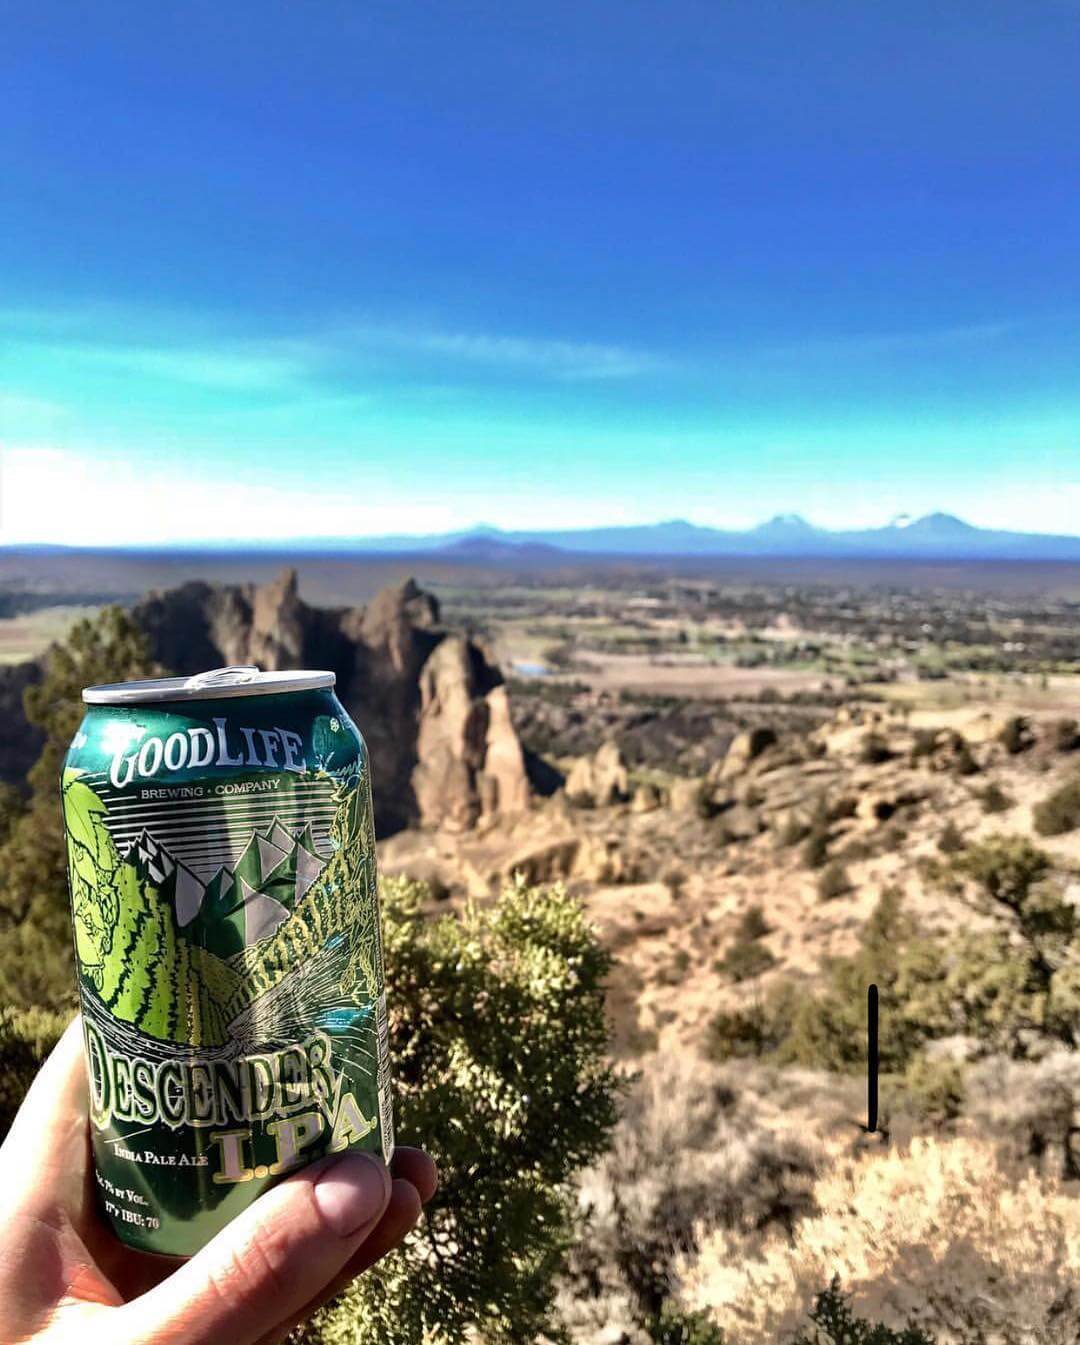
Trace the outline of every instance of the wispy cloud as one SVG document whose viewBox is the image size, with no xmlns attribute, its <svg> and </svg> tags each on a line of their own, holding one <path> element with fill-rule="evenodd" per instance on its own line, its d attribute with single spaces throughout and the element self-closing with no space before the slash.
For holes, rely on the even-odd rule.
<svg viewBox="0 0 1080 1345">
<path fill-rule="evenodd" d="M 149 312 L 121 314 L 112 309 L 92 307 L 84 311 L 0 309 L 0 339 L 9 357 L 17 355 L 38 364 L 125 373 L 144 380 L 173 383 L 214 392 L 324 395 L 329 388 L 358 390 L 389 376 L 450 389 L 458 382 L 473 383 L 487 372 L 550 381 L 628 380 L 671 368 L 671 360 L 656 353 L 613 343 L 561 339 L 537 335 L 471 330 L 418 321 L 350 320 L 255 338 L 236 334 L 204 318 Z"/>
<path fill-rule="evenodd" d="M 432 355 L 451 362 L 533 371 L 561 379 L 624 379 L 661 371 L 671 367 L 671 360 L 652 352 L 618 344 L 566 340 L 445 328 L 434 326 L 368 323 L 347 328 L 348 335 L 359 344 L 411 353 Z"/>
</svg>

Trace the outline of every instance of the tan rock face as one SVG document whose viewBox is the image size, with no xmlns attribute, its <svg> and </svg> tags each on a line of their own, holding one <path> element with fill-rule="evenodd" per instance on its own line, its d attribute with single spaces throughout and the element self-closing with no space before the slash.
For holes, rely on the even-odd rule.
<svg viewBox="0 0 1080 1345">
<path fill-rule="evenodd" d="M 716 778 L 726 780 L 742 774 L 757 757 L 776 742 L 776 733 L 768 727 L 757 727 L 737 734 L 733 739 Z"/>
<path fill-rule="evenodd" d="M 148 635 L 155 658 L 177 674 L 190 674 L 220 665 L 253 663 L 269 671 L 301 666 L 333 669 L 339 697 L 362 731 L 371 757 L 377 827 L 382 836 L 416 823 L 466 829 L 482 819 L 521 812 L 530 802 L 523 752 L 511 722 L 507 694 L 500 673 L 477 643 L 440 628 L 438 602 L 410 580 L 382 591 L 363 610 L 310 608 L 300 597 L 296 572 L 288 569 L 272 582 L 261 586 L 194 583 L 147 598 L 133 613 Z"/>
<path fill-rule="evenodd" d="M 669 806 L 673 811 L 683 813 L 693 813 L 699 810 L 702 801 L 704 782 L 701 778 L 677 779 L 671 783 L 669 790 Z"/>
<path fill-rule="evenodd" d="M 420 673 L 420 712 L 417 739 L 417 764 L 412 773 L 412 784 L 423 822 L 458 830 L 467 830 L 483 817 L 519 812 L 528 806 L 528 788 L 523 753 L 511 723 L 505 685 L 485 686 L 493 671 L 476 646 L 462 636 L 447 637 L 427 660 Z"/>
<path fill-rule="evenodd" d="M 565 789 L 568 797 L 575 801 L 596 806 L 605 806 L 627 798 L 629 793 L 629 776 L 617 744 L 612 741 L 602 745 L 593 756 L 580 758 L 574 765 L 567 777 Z"/>
</svg>

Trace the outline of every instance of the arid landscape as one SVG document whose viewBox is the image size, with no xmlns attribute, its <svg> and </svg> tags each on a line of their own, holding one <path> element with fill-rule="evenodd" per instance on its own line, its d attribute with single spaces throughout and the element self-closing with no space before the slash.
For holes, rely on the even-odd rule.
<svg viewBox="0 0 1080 1345">
<path fill-rule="evenodd" d="M 581 1345 L 646 1341 L 641 1316 L 676 1305 L 686 1321 L 748 1345 L 792 1338 L 834 1275 L 859 1315 L 900 1329 L 910 1321 L 941 1342 L 1077 1342 L 1080 1330 L 1080 1065 L 1075 1054 L 1080 976 L 1080 572 L 1067 567 L 873 568 L 861 577 L 812 566 L 550 565 L 531 570 L 419 561 L 414 582 L 399 561 L 323 561 L 267 575 L 266 560 L 177 571 L 172 585 L 115 559 L 69 583 L 63 565 L 37 567 L 31 585 L 9 556 L 3 580 L 4 777 L 20 782 L 40 747 L 17 707 L 49 645 L 76 618 L 113 599 L 129 605 L 160 666 L 183 674 L 223 663 L 329 666 L 373 753 L 382 874 L 423 880 L 431 912 L 489 900 L 508 882 L 560 883 L 580 899 L 616 960 L 607 991 L 615 1054 L 630 1083 L 614 1151 L 580 1183 L 586 1229 L 561 1292 L 563 1318 Z M 864 996 L 870 980 L 881 986 L 882 1123 L 866 1133 Z"/>
</svg>

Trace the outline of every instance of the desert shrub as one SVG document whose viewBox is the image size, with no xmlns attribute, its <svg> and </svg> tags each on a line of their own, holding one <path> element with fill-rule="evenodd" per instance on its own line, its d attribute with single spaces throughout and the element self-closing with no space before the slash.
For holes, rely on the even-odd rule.
<svg viewBox="0 0 1080 1345">
<path fill-rule="evenodd" d="M 903 913 L 901 895 L 896 888 L 886 888 L 860 934 L 860 948 L 854 956 L 829 959 L 824 966 L 824 985 L 814 990 L 784 981 L 746 1009 L 722 1011 L 711 1021 L 707 1049 L 716 1060 L 773 1056 L 781 1064 L 796 1064 L 842 1072 L 865 1069 L 867 985 L 879 986 L 882 1020 L 889 1028 L 881 1037 L 881 1066 L 887 1072 L 903 1072 L 917 1050 L 933 1035 L 943 1035 L 949 1023 L 940 1021 L 940 1011 L 928 989 L 944 979 L 947 970 L 934 942 L 916 939 L 912 921 Z"/>
<path fill-rule="evenodd" d="M 59 767 L 84 712 L 80 692 L 85 685 L 151 675 L 154 671 L 145 638 L 127 614 L 117 608 L 106 608 L 93 618 L 78 622 L 64 641 L 49 648 L 41 681 L 25 691 L 26 717 L 47 735 L 39 758 L 29 773 L 30 797 L 25 807 L 8 824 L 8 838 L 0 849 L 0 984 L 9 1005 L 75 1005 L 66 874 L 66 854 L 58 801 Z"/>
<path fill-rule="evenodd" d="M 741 917 L 737 929 L 737 938 L 742 941 L 756 940 L 766 936 L 772 931 L 759 904 L 748 907 Z"/>
<path fill-rule="evenodd" d="M 947 1059 L 931 1059 L 925 1054 L 919 1054 L 912 1059 L 905 1072 L 903 1080 L 904 1097 L 918 1116 L 936 1126 L 944 1125 L 956 1119 L 962 1114 L 967 1094 L 964 1067 L 959 1061 Z"/>
<path fill-rule="evenodd" d="M 1040 1167 L 1067 1180 L 1080 1177 L 1080 1127 L 1076 1123 L 1080 1110 L 1080 1057 L 1074 1051 L 1056 1050 L 1034 1063 L 991 1057 L 970 1068 L 967 1080 L 967 1113 L 982 1132 L 1008 1140 L 1015 1158 L 1034 1160 Z"/>
<path fill-rule="evenodd" d="M 1080 967 L 1076 955 L 1077 912 L 1058 885 L 1046 877 L 1049 860 L 1026 841 L 1005 837 L 971 846 L 946 867 L 958 883 L 976 881 L 975 905 L 996 917 L 994 924 L 944 937 L 922 936 L 903 911 L 899 891 L 886 889 L 861 934 L 857 953 L 825 962 L 821 985 L 813 990 L 791 984 L 778 985 L 748 1009 L 719 1013 L 710 1027 L 709 1050 L 714 1059 L 771 1054 L 777 1061 L 839 1071 L 865 1069 L 865 1003 L 868 984 L 878 984 L 882 1014 L 881 1061 L 883 1071 L 902 1073 L 929 1042 L 955 1036 L 970 1037 L 980 1054 L 997 1053 L 1017 1059 L 1041 1054 L 1055 1044 L 1075 1047 L 1080 1026 Z"/>
<path fill-rule="evenodd" d="M 1080 725 L 1074 718 L 1062 718 L 1055 721 L 1051 727 L 1049 736 L 1051 744 L 1056 751 L 1063 752 L 1070 752 L 1080 749 Z"/>
<path fill-rule="evenodd" d="M 963 836 L 953 819 L 949 819 L 939 836 L 937 846 L 940 852 L 947 855 L 956 854 L 962 851 L 967 846 Z"/>
<path fill-rule="evenodd" d="M 1008 810 L 1014 806 L 1015 800 L 1011 797 L 996 783 L 990 783 L 976 794 L 984 813 L 991 814 L 997 814 Z"/>
<path fill-rule="evenodd" d="M 922 760 L 933 757 L 938 747 L 938 731 L 933 729 L 917 729 L 914 733 L 909 755 L 911 763 L 915 764 Z"/>
<path fill-rule="evenodd" d="M 881 734 L 871 731 L 864 735 L 860 743 L 858 754 L 859 760 L 865 764 L 882 764 L 892 759 L 893 755 L 886 740 Z"/>
<path fill-rule="evenodd" d="M 643 1330 L 651 1340 L 713 1342 L 706 1317 L 675 1313 L 673 1301 L 675 1259 L 695 1251 L 704 1230 L 723 1228 L 750 1234 L 778 1226 L 788 1234 L 814 1207 L 809 1195 L 818 1166 L 817 1156 L 799 1139 L 764 1125 L 756 1108 L 742 1103 L 723 1072 L 689 1059 L 665 1059 L 637 1083 L 627 1102 L 610 1150 L 580 1181 L 580 1205 L 587 1232 L 571 1255 L 564 1310 L 585 1337 L 588 1327 L 621 1328 L 628 1339 Z M 656 1335 L 666 1315 L 672 1335 Z M 679 1336 L 679 1328 L 700 1333 Z"/>
<path fill-rule="evenodd" d="M 752 940 L 738 939 L 733 942 L 717 965 L 719 970 L 736 982 L 740 982 L 757 977 L 775 966 L 777 960 L 771 950 L 760 942 Z"/>
<path fill-rule="evenodd" d="M 1052 860 L 1044 851 L 1040 850 L 1024 837 L 999 834 L 970 847 L 954 861 L 953 868 L 956 873 L 971 879 L 988 899 L 1018 913 L 1022 911 L 1035 886 L 1051 872 Z"/>
<path fill-rule="evenodd" d="M 814 869 L 820 869 L 828 863 L 828 832 L 825 826 L 817 825 L 811 830 L 804 843 L 801 852 L 802 861 L 807 868 Z"/>
<path fill-rule="evenodd" d="M 1062 834 L 1080 827 L 1080 775 L 1068 781 L 1037 804 L 1033 810 L 1033 824 L 1036 832 L 1044 837 Z"/>
<path fill-rule="evenodd" d="M 746 1008 L 718 1011 L 710 1021 L 705 1046 L 706 1053 L 710 1059 L 719 1062 L 744 1059 L 758 1059 L 778 1051 L 787 1036 L 788 1029 L 771 996 L 768 1004 L 757 998 Z"/>
<path fill-rule="evenodd" d="M 951 761 L 951 769 L 954 774 L 960 777 L 968 777 L 978 773 L 980 769 L 979 763 L 975 758 L 967 741 L 962 735 L 956 734 L 953 743 Z"/>
<path fill-rule="evenodd" d="M 811 1332 L 802 1331 L 792 1340 L 791 1345 L 935 1345 L 936 1338 L 911 1324 L 898 1331 L 880 1323 L 871 1323 L 855 1315 L 852 1311 L 849 1297 L 842 1292 L 839 1277 L 835 1275 L 830 1285 L 818 1294 L 809 1317 L 812 1328 Z"/>
<path fill-rule="evenodd" d="M 1005 721 L 998 735 L 998 740 L 1010 755 L 1016 755 L 1029 749 L 1034 745 L 1035 739 L 1032 729 L 1030 719 L 1026 716 L 1012 716 Z"/>
<path fill-rule="evenodd" d="M 615 1121 L 617 1084 L 607 1060 L 603 985 L 610 963 L 577 904 L 558 889 L 537 890 L 516 883 L 492 906 L 425 921 L 421 886 L 395 879 L 382 884 L 388 985 L 392 986 L 390 1055 L 394 1066 L 399 1137 L 404 1143 L 422 1143 L 438 1159 L 441 1190 L 411 1240 L 315 1317 L 301 1337 L 312 1345 L 421 1345 L 460 1341 L 475 1332 L 493 1345 L 537 1338 L 552 1330 L 556 1279 L 571 1236 L 574 1198 L 569 1179 L 603 1152 Z"/>
<path fill-rule="evenodd" d="M 851 890 L 852 885 L 846 869 L 843 864 L 835 861 L 826 866 L 822 871 L 818 879 L 817 890 L 819 899 L 824 901 L 834 899 L 846 894 Z"/>
<path fill-rule="evenodd" d="M 1055 1179 L 1032 1172 L 1018 1174 L 1004 1163 L 993 1140 L 966 1138 L 915 1138 L 908 1149 L 881 1150 L 857 1163 L 839 1163 L 818 1180 L 813 1192 L 819 1211 L 803 1219 L 793 1240 L 776 1231 L 752 1239 L 721 1228 L 703 1240 L 700 1251 L 679 1259 L 680 1301 L 692 1309 L 711 1311 L 720 1329 L 730 1329 L 742 1345 L 771 1345 L 799 1331 L 813 1299 L 834 1275 L 854 1289 L 853 1314 L 903 1330 L 904 1326 L 951 1342 L 1038 1341 L 1042 1345 L 1069 1345 L 1080 1327 L 1080 1232 L 1073 1198 Z"/>
<path fill-rule="evenodd" d="M 647 1333 L 654 1345 L 725 1345 L 725 1336 L 708 1313 L 687 1311 L 678 1308 L 666 1302 L 660 1313 L 646 1325 Z"/>
<path fill-rule="evenodd" d="M 36 1073 L 62 1033 L 71 1015 L 43 1008 L 0 1008 L 0 1141 L 6 1136 L 18 1108 Z"/>
</svg>

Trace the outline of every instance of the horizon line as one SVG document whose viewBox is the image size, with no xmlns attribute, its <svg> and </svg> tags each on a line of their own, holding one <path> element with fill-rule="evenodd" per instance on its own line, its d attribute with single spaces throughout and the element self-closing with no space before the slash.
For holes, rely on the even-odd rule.
<svg viewBox="0 0 1080 1345">
<path fill-rule="evenodd" d="M 680 516 L 657 519 L 650 522 L 600 523 L 563 527 L 507 528 L 482 521 L 440 531 L 305 535 L 191 539 L 165 538 L 153 542 L 111 543 L 71 543 L 49 540 L 0 542 L 0 552 L 50 551 L 143 553 L 160 551 L 229 552 L 277 547 L 378 549 L 392 546 L 399 551 L 405 543 L 505 542 L 512 546 L 548 546 L 553 550 L 562 549 L 548 538 L 570 538 L 593 534 L 637 532 L 646 533 L 675 528 L 725 539 L 748 538 L 765 533 L 773 524 L 825 540 L 874 534 L 893 534 L 899 539 L 919 525 L 936 520 L 957 527 L 961 534 L 1000 534 L 1019 539 L 1080 542 L 1080 533 L 1045 532 L 1022 528 L 1003 528 L 973 523 L 946 510 L 934 510 L 917 516 L 901 513 L 882 523 L 830 528 L 812 523 L 798 512 L 776 512 L 758 523 L 743 527 L 696 523 Z"/>
</svg>

